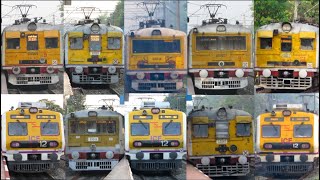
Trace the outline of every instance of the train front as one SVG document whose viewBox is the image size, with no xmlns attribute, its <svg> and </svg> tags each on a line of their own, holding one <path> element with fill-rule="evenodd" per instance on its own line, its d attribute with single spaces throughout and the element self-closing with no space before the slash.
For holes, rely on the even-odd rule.
<svg viewBox="0 0 320 180">
<path fill-rule="evenodd" d="M 124 143 L 123 116 L 112 109 L 107 109 L 103 108 L 101 109 L 83 110 L 71 113 L 66 116 L 68 131 L 67 129 L 68 136 L 66 153 L 68 156 L 68 161 L 69 167 L 74 171 L 110 170 L 112 170 L 118 163 L 124 154 Z"/>
<path fill-rule="evenodd" d="M 13 85 L 42 85 L 55 84 L 59 82 L 59 78 L 58 74 L 59 70 L 63 69 L 63 44 L 61 32 L 62 26 L 49 24 L 44 21 L 42 23 L 37 20 L 31 22 L 28 18 L 25 17 L 21 20 L 16 20 L 14 24 L 7 27 L 3 30 L 2 41 L 2 67 L 6 74 L 9 83 Z"/>
<path fill-rule="evenodd" d="M 27 173 L 44 172 L 58 167 L 62 155 L 64 155 L 65 144 L 64 135 L 64 130 L 62 116 L 59 112 L 55 112 L 47 109 L 45 103 L 29 103 L 21 102 L 16 110 L 11 110 L 2 115 L 2 130 L 1 134 L 2 140 L 2 155 L 6 160 L 10 171 Z"/>
<path fill-rule="evenodd" d="M 145 92 L 175 92 L 180 91 L 183 87 L 183 81 L 184 77 L 187 73 L 187 41 L 185 32 L 163 27 L 159 25 L 149 25 L 151 26 L 146 28 L 142 27 L 140 29 L 129 33 L 126 38 L 127 45 L 126 70 L 126 87 L 132 91 Z"/>
<path fill-rule="evenodd" d="M 145 107 L 139 110 L 135 110 L 129 113 L 126 117 L 125 130 L 126 128 L 125 139 L 125 153 L 130 163 L 130 167 L 135 170 L 142 171 L 171 171 L 182 167 L 182 159 L 186 152 L 186 117 L 183 112 L 170 109 L 169 107 L 164 107 L 156 104 L 152 107 Z"/>
<path fill-rule="evenodd" d="M 221 22 L 215 19 L 211 19 L 208 21 L 204 21 L 201 26 L 193 28 L 189 33 L 189 56 L 189 67 L 188 71 L 192 78 L 194 83 L 194 86 L 199 89 L 209 90 L 238 89 L 245 88 L 248 84 L 248 76 L 250 72 L 253 72 L 253 67 L 251 61 L 252 43 L 251 30 L 239 24 L 230 24 L 225 20 Z"/>
<path fill-rule="evenodd" d="M 258 29 L 256 33 L 256 37 L 255 72 L 257 83 L 260 87 L 267 89 L 283 89 L 302 90 L 306 90 L 314 85 L 317 86 L 319 82 L 319 28 L 311 25 L 300 23 L 292 23 L 285 22 L 281 23 L 274 23 L 263 26 Z"/>
<path fill-rule="evenodd" d="M 268 174 L 279 175 L 285 174 L 288 175 L 295 175 L 300 176 L 314 169 L 318 162 L 319 156 L 318 152 L 319 146 L 319 116 L 313 113 L 303 110 L 302 104 L 280 104 L 278 105 L 274 105 L 274 109 L 270 112 L 264 113 L 257 117 L 257 138 L 256 148 L 263 172 L 267 172 Z"/>
<path fill-rule="evenodd" d="M 66 70 L 72 83 L 79 84 L 114 84 L 119 82 L 121 72 L 124 68 L 123 61 L 123 33 L 120 28 L 109 24 L 102 24 L 99 19 L 96 20 L 86 19 L 72 26 L 66 26 L 65 43 L 65 64 Z"/>
<path fill-rule="evenodd" d="M 254 129 L 251 115 L 247 112 L 239 110 L 227 108 L 213 109 L 202 107 L 201 109 L 193 110 L 188 116 L 188 160 L 201 171 L 211 177 L 234 176 L 245 176 L 249 174 L 251 169 L 254 165 L 254 144 L 253 136 Z"/>
</svg>

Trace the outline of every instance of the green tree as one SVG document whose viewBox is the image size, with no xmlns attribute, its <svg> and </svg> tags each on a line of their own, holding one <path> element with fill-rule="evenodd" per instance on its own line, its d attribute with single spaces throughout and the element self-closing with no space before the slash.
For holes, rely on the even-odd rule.
<svg viewBox="0 0 320 180">
<path fill-rule="evenodd" d="M 84 103 L 86 99 L 85 100 L 85 95 L 79 94 L 71 96 L 67 99 L 67 103 L 66 114 L 69 113 L 85 109 Z"/>
<path fill-rule="evenodd" d="M 177 109 L 181 111 L 186 112 L 186 98 L 184 94 L 169 94 L 168 96 L 164 98 L 164 102 L 165 101 L 169 102 L 172 109 Z"/>
<path fill-rule="evenodd" d="M 99 18 L 101 21 L 101 23 L 105 24 L 110 23 L 112 25 L 117 26 L 123 29 L 124 27 L 124 0 L 120 0 L 117 4 L 115 8 L 114 12 L 113 12 L 108 15 L 108 13 L 103 14 L 99 16 Z"/>
<path fill-rule="evenodd" d="M 42 99 L 37 102 L 41 102 L 46 103 L 46 105 L 48 109 L 53 111 L 60 112 L 62 114 L 64 114 L 64 109 L 59 106 L 60 105 L 54 104 L 56 103 L 52 100 L 44 99 Z"/>
<path fill-rule="evenodd" d="M 304 22 L 319 24 L 319 0 L 302 0 L 304 1 L 300 1 L 300 3 L 298 7 L 298 16 L 299 20 L 300 20 Z"/>
</svg>

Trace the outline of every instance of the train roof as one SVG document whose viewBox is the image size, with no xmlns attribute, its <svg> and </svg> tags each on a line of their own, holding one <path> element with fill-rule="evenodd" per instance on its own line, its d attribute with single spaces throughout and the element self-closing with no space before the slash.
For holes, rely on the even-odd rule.
<svg viewBox="0 0 320 180">
<path fill-rule="evenodd" d="M 94 23 L 90 23 L 90 24 L 77 25 L 71 24 L 67 24 L 64 28 L 64 32 L 83 32 L 85 34 L 91 34 L 91 29 L 90 29 L 93 24 Z M 109 25 L 103 24 L 99 24 L 100 28 L 101 28 L 100 33 L 100 34 L 104 34 L 108 32 L 119 32 L 123 33 L 123 31 L 120 27 Z"/>
<path fill-rule="evenodd" d="M 209 120 L 217 120 L 219 119 L 217 115 L 217 113 L 219 109 L 202 109 L 198 110 L 194 110 L 189 113 L 188 118 L 191 117 L 191 118 L 196 117 L 208 117 Z M 250 116 L 251 118 L 251 114 L 245 111 L 241 110 L 226 108 L 225 107 L 227 114 L 227 120 L 235 119 L 236 116 Z"/>
<path fill-rule="evenodd" d="M 250 33 L 252 32 L 251 29 L 248 28 L 242 25 L 238 24 L 205 24 L 207 25 L 203 25 L 192 28 L 189 32 L 190 33 L 192 33 L 194 30 L 194 28 L 197 28 L 199 33 L 199 34 L 203 32 L 206 33 L 220 33 L 222 32 L 217 32 L 217 26 L 221 26 L 222 25 L 226 27 L 226 31 L 222 33 Z"/>
<path fill-rule="evenodd" d="M 60 32 L 63 28 L 63 25 L 60 24 L 56 25 L 45 23 L 41 23 L 37 22 L 39 23 L 34 23 L 38 26 L 37 27 L 36 31 L 40 31 L 53 30 L 60 30 Z M 28 25 L 31 23 L 21 23 L 23 24 L 11 25 L 4 28 L 3 32 L 7 32 L 9 31 L 16 32 L 16 31 L 20 32 L 29 31 L 28 29 Z M 35 22 L 30 22 L 33 23 Z"/>
<path fill-rule="evenodd" d="M 153 27 L 149 28 L 145 28 L 132 31 L 127 34 L 130 36 L 131 32 L 134 32 L 135 36 L 144 37 L 148 37 L 152 36 L 152 32 L 155 30 L 160 30 L 161 32 L 161 36 L 177 36 L 181 37 L 182 36 L 186 36 L 186 33 L 182 31 L 169 28 L 157 27 Z"/>
<path fill-rule="evenodd" d="M 106 109 L 87 109 L 85 110 L 84 110 L 73 112 L 76 118 L 83 118 L 88 117 L 88 113 L 91 111 L 93 111 L 97 112 L 97 117 L 106 117 L 110 116 L 109 117 L 121 116 L 123 115 L 115 111 L 113 111 Z M 71 117 L 71 113 L 70 113 L 66 115 L 66 117 L 67 119 Z"/>
<path fill-rule="evenodd" d="M 307 24 L 301 23 L 290 23 L 292 27 L 292 30 L 290 32 L 294 33 L 298 33 L 302 31 L 303 32 L 315 32 L 319 33 L 319 28 L 315 26 Z M 258 31 L 265 30 L 269 30 L 273 31 L 274 29 L 278 29 L 279 32 L 283 32 L 282 27 L 282 23 L 273 23 L 266 25 L 262 26 L 256 30 Z"/>
</svg>

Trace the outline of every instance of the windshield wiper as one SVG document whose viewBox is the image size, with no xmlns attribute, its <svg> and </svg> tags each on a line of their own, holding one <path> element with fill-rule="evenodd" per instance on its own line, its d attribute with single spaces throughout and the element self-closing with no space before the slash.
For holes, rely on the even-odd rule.
<svg viewBox="0 0 320 180">
<path fill-rule="evenodd" d="M 143 127 L 147 130 L 148 129 L 145 125 L 140 119 L 139 122 L 139 123 L 143 125 Z"/>
<path fill-rule="evenodd" d="M 300 126 L 299 124 L 296 130 L 297 132 L 300 128 L 304 123 L 305 122 L 303 122 L 301 122 Z"/>
<path fill-rule="evenodd" d="M 19 120 L 15 120 L 18 122 L 18 123 L 22 128 L 23 129 L 27 128 L 23 126 Z"/>
<path fill-rule="evenodd" d="M 278 130 L 274 124 L 272 122 L 271 124 L 274 129 L 275 131 L 275 133 L 279 132 L 278 131 Z M 275 135 L 276 135 L 276 134 L 275 134 Z"/>
<path fill-rule="evenodd" d="M 48 120 L 44 126 L 43 125 L 43 130 L 46 126 L 46 125 L 52 120 Z"/>
<path fill-rule="evenodd" d="M 165 126 L 165 130 L 173 121 L 174 120 L 169 120 L 171 121 Z"/>
</svg>

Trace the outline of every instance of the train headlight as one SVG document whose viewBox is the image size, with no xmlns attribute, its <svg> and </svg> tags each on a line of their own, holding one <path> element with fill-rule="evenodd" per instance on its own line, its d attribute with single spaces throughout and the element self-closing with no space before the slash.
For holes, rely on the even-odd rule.
<svg viewBox="0 0 320 180">
<path fill-rule="evenodd" d="M 242 155 L 238 158 L 238 162 L 241 164 L 246 164 L 247 162 L 247 157 L 246 157 Z"/>
<path fill-rule="evenodd" d="M 262 73 L 263 76 L 266 77 L 270 77 L 271 75 L 271 70 L 267 69 L 264 69 Z"/>
<path fill-rule="evenodd" d="M 171 147 L 176 147 L 180 145 L 179 141 L 172 141 L 170 144 Z"/>
<path fill-rule="evenodd" d="M 177 74 L 179 73 L 172 72 L 170 75 L 171 79 L 177 79 L 179 75 Z"/>
<path fill-rule="evenodd" d="M 113 151 L 107 151 L 106 153 L 106 157 L 107 159 L 111 159 L 115 156 L 114 155 Z"/>
<path fill-rule="evenodd" d="M 217 112 L 217 114 L 218 118 L 223 119 L 225 119 L 227 117 L 227 113 L 225 108 L 223 107 L 224 108 L 220 108 Z"/>
<path fill-rule="evenodd" d="M 272 149 L 272 144 L 268 143 L 267 143 L 262 146 L 266 149 Z"/>
<path fill-rule="evenodd" d="M 290 116 L 291 115 L 291 111 L 289 110 L 283 110 L 282 112 L 283 116 Z"/>
<path fill-rule="evenodd" d="M 31 73 L 35 73 L 36 69 L 35 71 L 35 68 L 32 68 L 30 69 Z"/>
<path fill-rule="evenodd" d="M 108 72 L 111 74 L 114 74 L 116 71 L 116 67 L 115 66 L 111 66 L 108 68 Z"/>
<path fill-rule="evenodd" d="M 75 69 L 75 71 L 78 75 L 79 74 L 83 72 L 83 67 L 79 66 L 78 65 Z"/>
<path fill-rule="evenodd" d="M 99 24 L 95 23 L 90 27 L 92 28 L 90 28 L 92 32 L 97 33 L 100 31 L 100 27 Z"/>
<path fill-rule="evenodd" d="M 220 163 L 224 163 L 226 161 L 225 158 L 220 158 L 219 161 Z"/>
<path fill-rule="evenodd" d="M 15 154 L 13 154 L 13 159 L 16 161 L 22 161 L 22 155 L 19 153 Z"/>
<path fill-rule="evenodd" d="M 285 23 L 282 23 L 282 30 L 285 32 L 290 32 L 292 28 L 291 24 L 287 22 L 283 22 Z"/>
<path fill-rule="evenodd" d="M 302 145 L 301 143 L 301 148 L 304 149 L 309 149 L 310 148 L 310 144 L 308 143 L 303 143 Z"/>
<path fill-rule="evenodd" d="M 74 153 L 73 151 L 71 155 L 73 159 L 79 159 L 80 155 L 79 152 L 74 151 Z"/>
<path fill-rule="evenodd" d="M 287 71 L 284 71 L 283 74 L 284 77 L 286 77 L 290 75 L 291 74 Z"/>
<path fill-rule="evenodd" d="M 138 72 L 136 75 L 137 79 L 142 80 L 144 79 L 145 75 L 143 72 Z"/>
<path fill-rule="evenodd" d="M 307 71 L 303 69 L 299 71 L 299 77 L 302 78 L 306 78 L 307 76 Z"/>
<path fill-rule="evenodd" d="M 142 152 L 138 152 L 137 154 L 136 152 L 136 157 L 138 160 L 142 160 L 144 156 L 144 153 Z"/>
<path fill-rule="evenodd" d="M 20 143 L 16 141 L 14 141 L 10 143 L 10 147 L 15 148 L 16 148 L 20 147 Z"/>
<path fill-rule="evenodd" d="M 93 160 L 94 159 L 96 158 L 96 154 L 95 153 L 91 153 L 90 156 Z"/>
<path fill-rule="evenodd" d="M 206 70 L 200 70 L 199 74 L 201 78 L 205 78 L 208 77 L 208 71 Z"/>
<path fill-rule="evenodd" d="M 308 159 L 308 155 L 304 154 L 301 154 L 300 157 L 301 162 L 306 162 Z"/>
<path fill-rule="evenodd" d="M 202 157 L 201 160 L 201 164 L 204 165 L 209 165 L 210 163 L 210 158 L 208 157 Z"/>
<path fill-rule="evenodd" d="M 274 155 L 272 154 L 268 154 L 266 157 L 267 162 L 272 162 L 274 159 Z"/>
<path fill-rule="evenodd" d="M 198 29 L 197 28 L 193 28 L 193 33 L 198 33 Z"/>
<path fill-rule="evenodd" d="M 37 26 L 35 22 L 32 22 L 28 24 L 27 29 L 30 31 L 35 31 L 37 28 Z"/>
<path fill-rule="evenodd" d="M 141 147 L 142 146 L 142 142 L 138 141 L 134 141 L 134 144 L 133 142 L 134 147 Z"/>
<path fill-rule="evenodd" d="M 50 160 L 55 161 L 58 159 L 58 155 L 57 154 L 53 152 L 54 153 L 50 154 Z"/>
<path fill-rule="evenodd" d="M 216 29 L 217 32 L 225 32 L 226 30 L 226 26 L 222 25 L 218 25 Z"/>
<path fill-rule="evenodd" d="M 19 75 L 21 71 L 20 67 L 13 67 L 12 70 L 13 73 L 17 75 L 18 73 Z"/>
<path fill-rule="evenodd" d="M 176 159 L 178 155 L 177 152 L 171 152 L 170 151 L 169 156 L 171 159 Z"/>
<path fill-rule="evenodd" d="M 235 75 L 239 78 L 243 77 L 244 75 L 244 71 L 241 69 L 237 69 L 235 73 Z"/>
<path fill-rule="evenodd" d="M 160 109 L 158 108 L 152 108 L 151 111 L 153 114 L 159 114 L 160 113 Z"/>
<path fill-rule="evenodd" d="M 52 142 L 49 142 L 49 146 L 52 147 L 57 147 L 58 146 L 58 142 L 54 141 L 50 141 Z"/>
<path fill-rule="evenodd" d="M 231 145 L 230 148 L 231 152 L 233 152 L 237 151 L 237 146 L 235 145 Z"/>
<path fill-rule="evenodd" d="M 49 65 L 46 69 L 46 71 L 50 74 L 52 74 L 54 72 L 54 68 L 50 66 Z"/>
<path fill-rule="evenodd" d="M 30 113 L 37 113 L 38 112 L 38 108 L 36 107 L 30 107 L 29 110 Z"/>
</svg>

